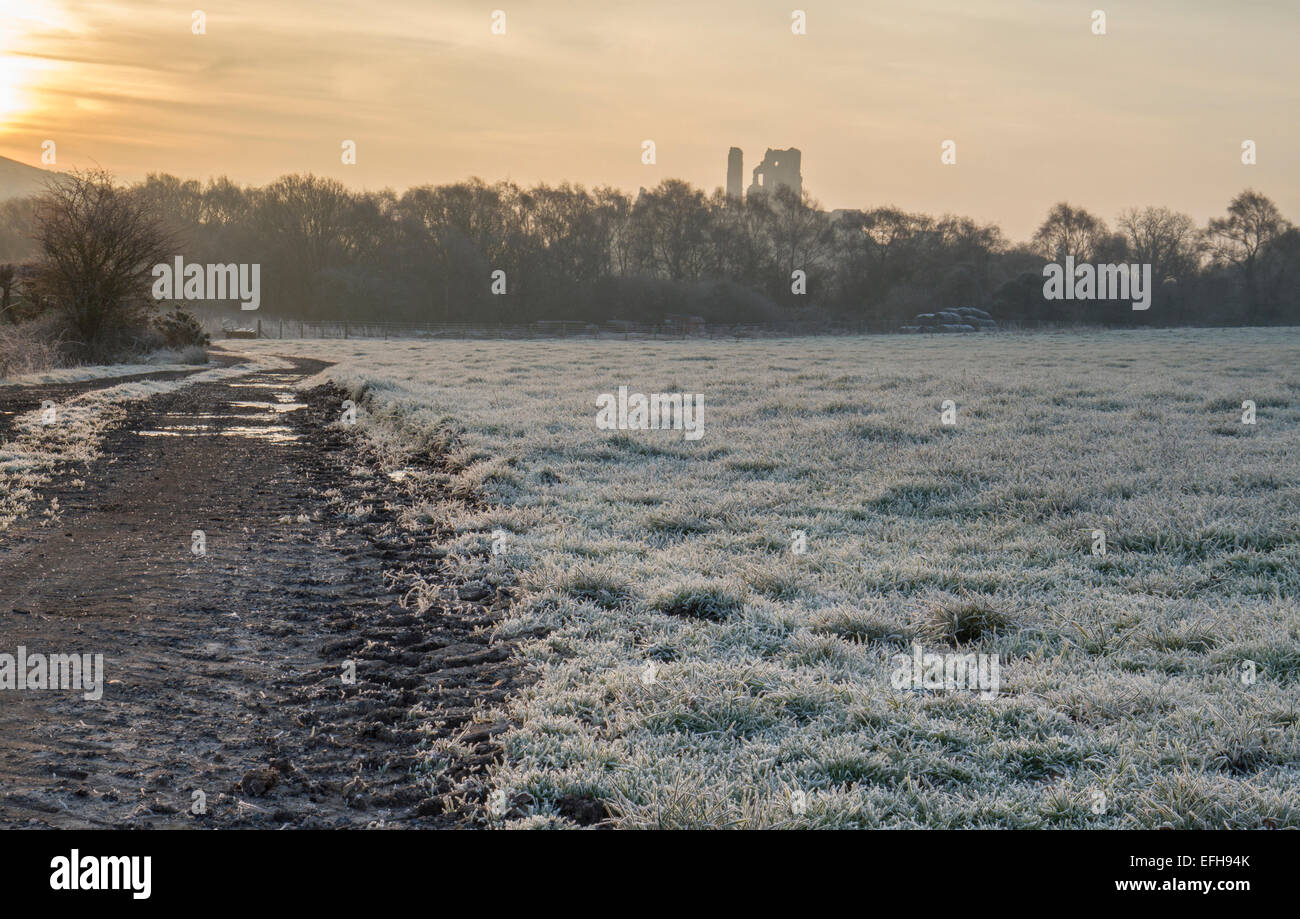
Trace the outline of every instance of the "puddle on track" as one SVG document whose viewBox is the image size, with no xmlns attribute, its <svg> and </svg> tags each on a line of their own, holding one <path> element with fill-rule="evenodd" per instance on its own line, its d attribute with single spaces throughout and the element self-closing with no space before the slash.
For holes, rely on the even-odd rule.
<svg viewBox="0 0 1300 919">
<path fill-rule="evenodd" d="M 192 413 L 168 412 L 165 417 L 178 419 L 176 423 L 161 429 L 137 431 L 140 437 L 188 437 L 235 436 L 281 444 L 296 442 L 301 438 L 290 427 L 276 423 L 286 414 L 306 409 L 308 404 L 297 401 L 297 396 L 286 390 L 302 380 L 299 376 L 279 382 L 250 382 L 233 384 L 232 389 L 274 389 L 272 395 L 275 401 L 233 400 L 225 404 L 233 411 L 229 413 Z M 210 423 L 191 423 L 196 422 L 239 422 L 229 426 L 220 426 Z M 273 422 L 253 424 L 249 422 Z"/>
<path fill-rule="evenodd" d="M 255 401 L 234 401 L 229 403 L 232 407 L 262 409 L 266 411 L 277 413 L 283 413 L 301 410 L 307 407 L 305 403 L 280 401 L 275 403 Z M 282 394 L 276 394 L 277 398 Z"/>
<path fill-rule="evenodd" d="M 194 437 L 217 436 L 236 436 L 282 444 L 300 441 L 300 436 L 287 427 L 271 425 L 266 426 L 245 426 L 220 429 L 209 429 L 198 426 L 179 426 L 175 428 L 162 430 L 144 430 L 136 432 L 139 436 L 150 437 Z"/>
</svg>

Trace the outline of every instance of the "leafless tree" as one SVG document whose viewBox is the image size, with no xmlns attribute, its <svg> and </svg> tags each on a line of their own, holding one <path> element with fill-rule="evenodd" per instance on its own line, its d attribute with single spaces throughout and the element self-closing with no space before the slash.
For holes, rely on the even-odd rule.
<svg viewBox="0 0 1300 919">
<path fill-rule="evenodd" d="M 133 313 L 150 302 L 151 267 L 167 258 L 173 246 L 158 215 L 127 190 L 114 184 L 111 176 L 101 170 L 68 173 L 51 182 L 37 204 L 34 235 L 39 247 L 38 278 L 42 293 L 65 314 L 70 330 L 85 353 L 96 354 L 110 348 Z"/>
<path fill-rule="evenodd" d="M 1248 188 L 1236 196 L 1229 205 L 1227 218 L 1211 218 L 1208 228 L 1208 238 L 1211 251 L 1220 262 L 1233 265 L 1241 272 L 1245 290 L 1246 305 L 1252 313 L 1260 308 L 1260 286 L 1262 262 L 1268 254 L 1271 245 L 1285 234 L 1291 227 L 1274 203 L 1264 195 Z"/>
<path fill-rule="evenodd" d="M 712 247 L 708 245 L 710 213 L 705 195 L 682 180 L 666 179 L 655 188 L 639 196 L 632 212 L 639 231 L 638 242 L 643 263 L 660 276 L 673 280 L 696 280 L 707 276 L 714 263 Z"/>
<path fill-rule="evenodd" d="M 1198 268 L 1204 244 L 1202 236 L 1191 217 L 1163 207 L 1148 207 L 1143 209 L 1129 209 L 1121 213 L 1118 223 L 1119 229 L 1125 239 L 1130 258 L 1140 264 L 1151 264 L 1158 283 L 1170 277 L 1178 281 Z"/>
<path fill-rule="evenodd" d="M 1109 235 L 1105 222 L 1082 208 L 1076 208 L 1064 201 L 1053 206 L 1045 220 L 1036 231 L 1033 242 L 1040 255 L 1049 260 L 1062 260 L 1067 256 L 1073 256 L 1076 262 L 1089 262 L 1095 258 L 1108 241 Z"/>
<path fill-rule="evenodd" d="M 768 243 L 775 260 L 781 287 L 788 287 L 790 274 L 795 269 L 803 269 L 811 274 L 821 267 L 822 260 L 829 251 L 832 239 L 829 217 L 805 191 L 799 199 L 790 189 L 782 187 L 772 196 L 771 219 L 768 225 Z"/>
</svg>

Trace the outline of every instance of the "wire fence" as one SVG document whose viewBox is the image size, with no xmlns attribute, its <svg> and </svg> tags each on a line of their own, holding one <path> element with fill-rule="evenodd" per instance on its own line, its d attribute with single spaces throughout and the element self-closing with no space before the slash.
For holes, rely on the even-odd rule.
<svg viewBox="0 0 1300 919">
<path fill-rule="evenodd" d="M 594 323 L 575 321 L 537 321 L 525 323 L 405 322 L 343 320 L 307 320 L 265 317 L 236 326 L 229 320 L 208 320 L 205 325 L 214 338 L 281 339 L 533 339 L 565 338 L 666 340 L 695 338 L 710 339 L 731 339 L 884 334 L 961 335 L 1036 331 L 1129 329 L 1156 326 L 1056 320 L 997 320 L 995 328 L 959 331 L 946 330 L 941 327 L 917 328 L 913 320 L 848 320 L 832 321 L 794 320 L 739 324 L 669 321 L 658 323 L 613 321 Z"/>
</svg>

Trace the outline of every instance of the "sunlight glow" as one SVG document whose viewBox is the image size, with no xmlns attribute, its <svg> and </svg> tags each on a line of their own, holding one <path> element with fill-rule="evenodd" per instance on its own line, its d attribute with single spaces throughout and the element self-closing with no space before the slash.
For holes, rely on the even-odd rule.
<svg viewBox="0 0 1300 919">
<path fill-rule="evenodd" d="M 26 56 L 25 52 L 33 51 L 36 39 L 43 32 L 68 28 L 71 24 L 67 15 L 58 3 L 47 0 L 0 0 L 0 21 L 5 24 L 0 33 L 0 129 L 4 128 L 7 121 L 30 110 L 35 103 L 30 91 L 39 71 L 47 69 L 45 63 L 38 58 Z"/>
<path fill-rule="evenodd" d="M 0 121 L 19 113 L 28 106 L 22 88 L 24 75 L 20 60 L 10 56 L 0 57 Z"/>
</svg>

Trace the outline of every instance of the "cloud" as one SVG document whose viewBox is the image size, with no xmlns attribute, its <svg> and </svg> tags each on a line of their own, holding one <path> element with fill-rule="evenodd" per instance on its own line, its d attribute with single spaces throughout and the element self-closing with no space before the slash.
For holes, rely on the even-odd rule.
<svg viewBox="0 0 1300 919">
<path fill-rule="evenodd" d="M 93 160 L 129 179 L 154 171 L 259 181 L 290 171 L 318 171 L 359 187 L 402 187 L 469 176 L 638 187 L 672 175 L 712 189 L 722 183 L 727 147 L 739 144 L 751 165 L 767 146 L 803 148 L 806 188 L 831 207 L 894 203 L 910 209 L 965 212 L 1024 237 L 1053 201 L 1069 195 L 1107 216 L 1129 204 L 1157 199 L 1204 217 L 1247 183 L 1267 187 L 1285 209 L 1300 210 L 1300 137 L 1292 119 L 1300 70 L 1288 47 L 1298 22 L 1295 9 L 1281 3 L 1226 11 L 1207 2 L 1166 2 L 1112 10 L 1106 37 L 1091 35 L 1089 10 L 1053 2 L 921 0 L 898 6 L 826 1 L 808 9 L 808 35 L 790 34 L 790 4 L 766 0 L 672 0 L 634 5 L 581 0 L 507 3 L 507 34 L 489 32 L 490 3 L 410 0 L 382 3 L 230 0 L 208 11 L 206 35 L 191 35 L 189 10 L 135 0 L 85 7 L 23 0 L 20 9 L 36 9 L 5 42 L 30 71 L 24 91 L 35 107 L 13 113 L 0 131 L 0 153 L 33 163 L 44 137 L 68 138 L 59 151 L 76 166 Z M 1246 135 L 1261 142 L 1261 161 L 1252 177 L 1242 176 L 1234 151 Z M 958 141 L 959 165 L 942 172 L 937 151 L 944 138 Z M 358 166 L 342 167 L 337 150 L 344 137 L 358 141 Z M 641 165 L 640 142 L 657 141 L 659 165 Z"/>
</svg>

